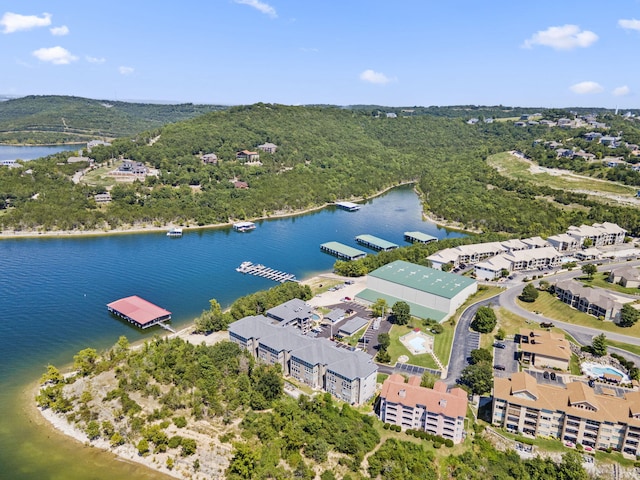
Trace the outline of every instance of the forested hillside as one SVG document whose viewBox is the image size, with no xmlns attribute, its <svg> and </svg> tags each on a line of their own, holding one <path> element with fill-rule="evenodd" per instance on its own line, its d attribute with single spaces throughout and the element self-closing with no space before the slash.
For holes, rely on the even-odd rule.
<svg viewBox="0 0 640 480">
<path fill-rule="evenodd" d="M 144 182 L 119 183 L 112 186 L 85 181 L 75 184 L 70 179 L 76 171 L 88 168 L 86 163 L 66 164 L 64 155 L 31 162 L 24 168 L 0 169 L 0 221 L 4 230 L 108 229 L 143 224 L 162 226 L 171 221 L 185 225 L 205 225 L 298 211 L 338 200 L 366 197 L 401 182 L 415 181 L 424 196 L 426 210 L 432 215 L 466 228 L 512 235 L 549 235 L 563 231 L 568 225 L 605 220 L 616 222 L 633 233 L 640 233 L 640 214 L 637 209 L 598 202 L 584 194 L 573 193 L 504 176 L 485 162 L 490 154 L 529 147 L 535 139 L 552 137 L 554 130 L 545 126 L 515 127 L 512 122 L 467 124 L 464 118 L 449 118 L 427 115 L 391 118 L 372 116 L 370 111 L 328 107 L 298 107 L 258 104 L 205 114 L 194 119 L 147 131 L 134 137 L 115 140 L 110 147 L 97 147 L 90 153 L 97 165 L 109 166 L 119 157 L 139 161 L 160 171 L 157 177 L 149 175 Z M 236 161 L 236 153 L 242 149 L 254 150 L 265 141 L 278 145 L 276 153 L 260 152 L 260 165 Z M 109 188 L 113 201 L 107 205 L 96 206 L 92 196 Z M 203 153 L 216 153 L 218 164 L 204 164 L 200 157 Z M 623 126 L 630 135 L 638 135 L 638 127 L 627 121 Z M 233 181 L 245 181 L 249 188 L 234 188 Z"/>
<path fill-rule="evenodd" d="M 89 99 L 85 98 L 64 96 L 28 96 L 0 102 L 0 143 L 34 144 L 83 142 L 99 137 L 113 138 L 131 135 L 170 123 L 184 120 L 225 107 L 210 105 L 176 104 L 149 104 Z"/>
</svg>

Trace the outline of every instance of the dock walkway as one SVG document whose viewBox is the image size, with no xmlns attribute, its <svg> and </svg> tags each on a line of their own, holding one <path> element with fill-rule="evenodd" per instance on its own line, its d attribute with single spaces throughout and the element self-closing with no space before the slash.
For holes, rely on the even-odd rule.
<svg viewBox="0 0 640 480">
<path fill-rule="evenodd" d="M 297 282 L 295 275 L 267 267 L 261 264 L 254 264 L 251 262 L 245 261 L 235 270 L 244 274 L 248 274 L 265 278 L 282 283 L 289 281 Z"/>
</svg>

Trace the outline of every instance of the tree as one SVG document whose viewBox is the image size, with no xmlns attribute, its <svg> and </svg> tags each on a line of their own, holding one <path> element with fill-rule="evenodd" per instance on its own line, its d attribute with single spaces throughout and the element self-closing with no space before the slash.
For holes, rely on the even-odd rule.
<svg viewBox="0 0 640 480">
<path fill-rule="evenodd" d="M 471 328 L 476 331 L 482 333 L 488 333 L 492 332 L 495 327 L 497 323 L 497 319 L 494 310 L 489 306 L 481 306 L 477 311 L 474 319 L 471 324 Z"/>
<path fill-rule="evenodd" d="M 537 299 L 539 295 L 538 291 L 532 283 L 528 283 L 524 288 L 519 298 L 522 301 L 529 303 L 533 303 Z"/>
<path fill-rule="evenodd" d="M 479 348 L 471 351 L 470 354 L 471 360 L 471 364 L 477 364 L 483 362 L 492 362 L 493 358 L 492 354 L 488 349 L 484 348 Z"/>
<path fill-rule="evenodd" d="M 382 333 L 378 335 L 378 340 L 379 348 L 385 350 L 389 347 L 391 342 L 390 337 L 388 333 Z"/>
<path fill-rule="evenodd" d="M 96 350 L 92 348 L 87 348 L 78 352 L 74 357 L 74 367 L 78 370 L 81 375 L 85 376 L 93 372 L 95 368 L 98 356 Z"/>
<path fill-rule="evenodd" d="M 606 336 L 602 333 L 593 338 L 592 343 L 592 350 L 593 354 L 599 356 L 603 356 L 607 354 L 607 347 Z"/>
<path fill-rule="evenodd" d="M 229 465 L 227 472 L 229 474 L 229 478 L 234 478 L 249 479 L 253 478 L 257 468 L 260 457 L 260 449 L 245 443 L 236 443 L 234 446 L 234 454 Z"/>
<path fill-rule="evenodd" d="M 435 384 L 435 382 L 439 380 L 439 377 L 436 376 L 428 371 L 425 371 L 422 376 L 420 386 L 422 387 L 429 388 L 433 388 Z"/>
<path fill-rule="evenodd" d="M 592 246 L 593 244 L 593 240 L 590 238 L 585 238 L 585 240 L 583 242 L 583 247 L 588 248 Z"/>
<path fill-rule="evenodd" d="M 597 272 L 597 266 L 593 264 L 586 264 L 581 267 L 581 271 L 587 276 L 589 280 L 592 280 L 594 276 Z"/>
<path fill-rule="evenodd" d="M 486 362 L 482 362 L 477 364 L 468 366 L 463 369 L 460 379 L 462 384 L 467 385 L 471 390 L 475 394 L 481 395 L 491 390 L 493 382 L 493 375 L 492 366 Z"/>
<path fill-rule="evenodd" d="M 143 456 L 149 453 L 149 446 L 148 441 L 144 438 L 142 438 L 137 445 L 137 447 L 139 455 Z"/>
<path fill-rule="evenodd" d="M 623 305 L 620 315 L 620 319 L 618 325 L 622 327 L 631 327 L 637 322 L 640 317 L 640 312 L 634 308 L 630 303 L 628 303 Z"/>
<path fill-rule="evenodd" d="M 391 360 L 390 354 L 388 353 L 386 349 L 381 349 L 378 353 L 376 357 L 377 361 L 381 363 L 389 363 Z"/>
<path fill-rule="evenodd" d="M 56 367 L 52 365 L 48 365 L 46 373 L 41 376 L 40 383 L 43 385 L 49 383 L 55 385 L 62 382 L 63 378 L 60 372 Z"/>
<path fill-rule="evenodd" d="M 378 298 L 374 304 L 371 306 L 372 310 L 373 316 L 378 317 L 384 317 L 386 313 L 388 306 L 387 301 L 381 298 Z"/>
<path fill-rule="evenodd" d="M 505 339 L 506 337 L 506 332 L 503 328 L 499 328 L 495 336 L 496 339 L 501 341 Z"/>
<path fill-rule="evenodd" d="M 410 308 L 409 304 L 403 301 L 399 301 L 393 304 L 392 310 L 394 317 L 394 322 L 398 325 L 407 325 L 409 322 L 411 317 L 410 312 Z"/>
</svg>

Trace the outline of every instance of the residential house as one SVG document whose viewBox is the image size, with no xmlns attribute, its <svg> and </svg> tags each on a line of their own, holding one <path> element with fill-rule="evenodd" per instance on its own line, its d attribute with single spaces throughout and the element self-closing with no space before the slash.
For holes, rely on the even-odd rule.
<svg viewBox="0 0 640 480">
<path fill-rule="evenodd" d="M 243 150 L 236 153 L 236 160 L 238 160 L 244 162 L 252 162 L 259 161 L 259 154 L 256 152 L 251 151 L 247 150 Z"/>
<path fill-rule="evenodd" d="M 124 159 L 122 164 L 118 167 L 117 172 L 119 174 L 123 174 L 139 176 L 144 176 L 148 173 L 148 169 L 143 163 L 127 159 Z"/>
<path fill-rule="evenodd" d="M 602 137 L 602 133 L 596 132 L 589 132 L 584 134 L 585 139 L 588 141 L 598 140 L 599 141 Z"/>
<path fill-rule="evenodd" d="M 613 167 L 613 168 L 627 165 L 627 162 L 621 157 L 605 157 L 605 159 L 603 159 L 603 163 L 608 167 Z"/>
<path fill-rule="evenodd" d="M 477 118 L 472 118 L 470 119 L 465 123 L 470 124 L 475 124 L 479 122 L 479 119 Z"/>
<path fill-rule="evenodd" d="M 275 153 L 278 147 L 278 146 L 272 143 L 265 143 L 263 144 L 258 146 L 257 148 L 262 151 L 273 154 Z"/>
<path fill-rule="evenodd" d="M 462 442 L 465 434 L 464 427 L 468 401 L 466 392 L 457 386 L 449 390 L 444 382 L 438 380 L 432 389 L 420 386 L 421 378 L 417 376 L 410 377 L 406 383 L 402 375 L 395 373 L 387 378 L 383 383 L 378 414 L 381 421 L 407 429 L 419 430 L 451 440 L 456 444 Z"/>
<path fill-rule="evenodd" d="M 109 192 L 104 192 L 106 193 L 102 193 L 96 194 L 94 195 L 94 199 L 97 204 L 104 204 L 109 203 L 113 200 Z"/>
<path fill-rule="evenodd" d="M 571 351 L 569 341 L 560 333 L 556 333 L 544 330 L 533 330 L 525 328 L 521 328 L 517 339 L 519 343 L 519 355 L 521 363 L 532 365 L 539 368 L 546 368 L 568 370 L 571 357 Z"/>
<path fill-rule="evenodd" d="M 92 140 L 87 143 L 87 150 L 90 152 L 92 148 L 102 145 L 103 146 L 111 146 L 111 143 L 105 141 L 97 140 Z"/>
<path fill-rule="evenodd" d="M 618 391 L 596 384 L 594 389 L 581 381 L 574 381 L 564 385 L 538 383 L 536 378 L 525 372 L 518 372 L 507 378 L 494 378 L 492 409 L 492 423 L 511 432 L 540 437 L 552 437 L 572 444 L 600 450 L 612 449 L 635 457 L 640 454 L 640 391 Z"/>
<path fill-rule="evenodd" d="M 234 181 L 233 184 L 235 189 L 249 189 L 249 186 L 247 182 L 241 181 Z"/>
<path fill-rule="evenodd" d="M 203 162 L 205 164 L 212 164 L 214 165 L 218 164 L 218 158 L 216 154 L 214 153 L 206 153 L 208 154 L 201 155 L 200 158 Z"/>
<path fill-rule="evenodd" d="M 575 152 L 571 149 L 567 149 L 561 148 L 556 150 L 557 158 L 573 158 Z"/>
</svg>

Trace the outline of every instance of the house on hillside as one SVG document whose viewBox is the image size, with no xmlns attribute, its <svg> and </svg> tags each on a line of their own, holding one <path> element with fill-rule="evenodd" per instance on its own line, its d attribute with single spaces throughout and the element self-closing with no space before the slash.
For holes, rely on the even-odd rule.
<svg viewBox="0 0 640 480">
<path fill-rule="evenodd" d="M 242 161 L 245 162 L 250 162 L 259 161 L 259 154 L 256 152 L 251 151 L 247 150 L 243 150 L 236 153 L 236 160 Z"/>
<path fill-rule="evenodd" d="M 218 158 L 216 154 L 214 153 L 206 153 L 208 154 L 201 155 L 200 158 L 203 162 L 205 164 L 211 164 L 216 165 L 218 162 Z"/>
<path fill-rule="evenodd" d="M 273 154 L 276 153 L 278 146 L 272 143 L 266 143 L 257 146 L 258 149 L 265 152 Z"/>
</svg>

